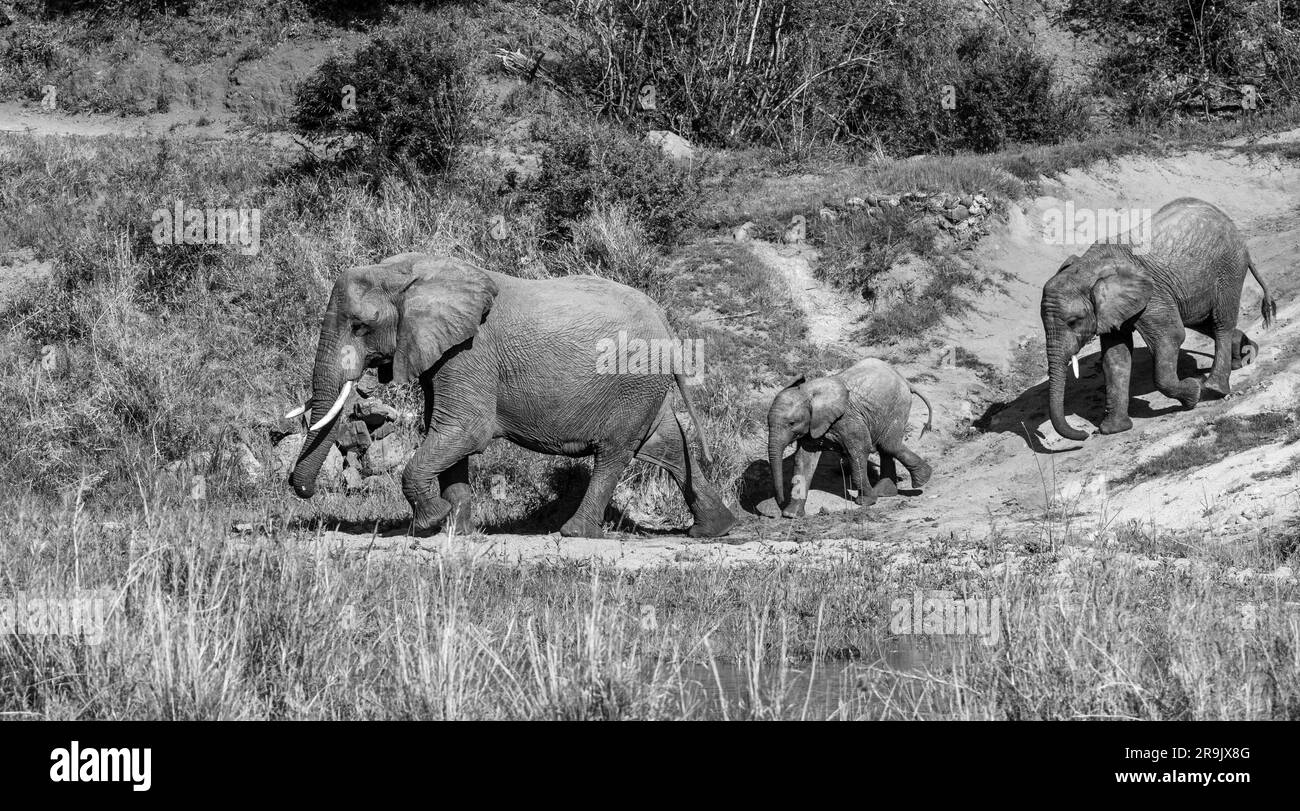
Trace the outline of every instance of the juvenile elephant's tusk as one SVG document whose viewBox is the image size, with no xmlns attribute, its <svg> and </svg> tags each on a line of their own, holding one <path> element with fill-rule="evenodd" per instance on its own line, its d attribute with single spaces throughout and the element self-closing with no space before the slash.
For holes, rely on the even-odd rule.
<svg viewBox="0 0 1300 811">
<path fill-rule="evenodd" d="M 1074 377 L 1078 378 L 1080 374 L 1079 370 L 1078 355 L 1079 354 L 1075 354 L 1072 358 L 1072 368 Z"/>
<path fill-rule="evenodd" d="M 336 417 L 343 407 L 351 392 L 354 381 L 346 380 L 337 399 L 330 409 L 322 419 L 310 427 L 310 431 L 316 431 L 328 424 Z"/>
<path fill-rule="evenodd" d="M 307 409 L 307 405 L 302 405 L 284 414 L 284 419 L 294 419 L 305 413 Z"/>
</svg>

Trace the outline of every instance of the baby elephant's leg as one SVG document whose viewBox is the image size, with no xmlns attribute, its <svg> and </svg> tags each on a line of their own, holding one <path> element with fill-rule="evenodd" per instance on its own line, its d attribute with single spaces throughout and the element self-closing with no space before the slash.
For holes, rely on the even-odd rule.
<svg viewBox="0 0 1300 811">
<path fill-rule="evenodd" d="M 897 471 L 894 456 L 880 449 L 880 476 L 874 488 L 875 493 L 879 498 L 898 495 L 897 484 Z"/>
</svg>

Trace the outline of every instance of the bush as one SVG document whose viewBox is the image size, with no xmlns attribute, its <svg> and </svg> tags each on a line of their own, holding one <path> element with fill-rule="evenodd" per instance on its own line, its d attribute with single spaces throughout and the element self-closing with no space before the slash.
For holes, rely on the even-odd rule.
<svg viewBox="0 0 1300 811">
<path fill-rule="evenodd" d="M 773 4 L 758 0 L 597 0 L 594 10 L 577 21 L 591 46 L 576 52 L 559 71 L 560 82 L 591 100 L 599 111 L 621 121 L 679 130 L 698 140 L 730 146 L 763 142 L 795 153 L 817 143 L 848 143 L 909 153 L 927 150 L 996 149 L 1009 140 L 1055 141 L 1084 123 L 1083 108 L 1054 91 L 1051 65 L 1033 52 L 1024 36 L 997 27 L 953 0 L 884 3 L 877 0 L 793 0 Z M 656 85 L 656 110 L 646 113 L 637 104 L 637 92 L 646 81 Z M 942 86 L 952 84 L 958 92 L 956 111 L 942 109 L 939 99 Z"/>
<path fill-rule="evenodd" d="M 423 174 L 445 172 L 454 165 L 458 150 L 470 135 L 474 92 L 466 66 L 466 58 L 454 41 L 455 29 L 419 28 L 376 38 L 349 59 L 328 59 L 298 90 L 292 122 L 304 134 L 334 136 L 348 158 L 363 159 L 375 174 L 384 174 L 393 166 Z M 344 95 L 345 86 L 355 89 L 354 106 Z"/>
<path fill-rule="evenodd" d="M 549 238 L 561 241 L 569 239 L 572 223 L 599 209 L 621 205 L 639 222 L 651 240 L 663 244 L 672 242 L 683 229 L 692 224 L 701 198 L 698 180 L 693 173 L 666 160 L 658 148 L 644 143 L 617 129 L 600 125 L 568 124 L 553 130 L 548 137 L 549 144 L 543 155 L 541 172 L 533 184 L 533 192 L 543 213 L 543 224 Z"/>
<path fill-rule="evenodd" d="M 1060 20 L 1074 31 L 1098 39 L 1108 54 L 1099 64 L 1094 79 L 1101 92 L 1117 98 L 1129 123 L 1163 122 L 1181 111 L 1204 113 L 1240 112 L 1241 108 L 1240 84 L 1256 85 L 1259 109 L 1300 99 L 1300 4 L 1253 0 L 1217 0 L 1205 3 L 1187 3 L 1182 0 L 1071 0 L 1060 12 Z"/>
</svg>

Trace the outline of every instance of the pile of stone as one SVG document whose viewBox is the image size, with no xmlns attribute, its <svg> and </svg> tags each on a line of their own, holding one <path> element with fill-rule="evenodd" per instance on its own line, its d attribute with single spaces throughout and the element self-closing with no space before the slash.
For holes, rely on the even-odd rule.
<svg viewBox="0 0 1300 811">
<path fill-rule="evenodd" d="M 334 446 L 330 449 L 318 478 L 323 485 L 344 485 L 349 490 L 364 488 L 366 479 L 400 469 L 418 443 L 415 432 L 419 419 L 415 413 L 402 411 L 381 401 L 375 394 L 374 385 L 363 380 L 339 417 L 341 421 Z M 274 444 L 275 468 L 277 475 L 287 476 L 298 458 L 307 433 L 295 423 L 292 431 L 276 431 L 271 435 Z"/>
<path fill-rule="evenodd" d="M 960 235 L 968 233 L 977 234 L 987 233 L 987 221 L 993 210 L 992 200 L 983 192 L 967 195 L 914 191 L 892 196 L 869 194 L 863 197 L 849 197 L 840 205 L 822 205 L 816 214 L 822 223 L 834 223 L 851 213 L 863 212 L 869 217 L 882 217 L 885 209 L 903 206 L 913 208 L 929 215 L 938 228 Z M 790 244 L 801 244 L 806 238 L 807 216 L 795 213 L 781 236 L 781 241 Z M 736 242 L 747 242 L 763 235 L 762 228 L 750 220 L 733 229 L 732 236 Z"/>
</svg>

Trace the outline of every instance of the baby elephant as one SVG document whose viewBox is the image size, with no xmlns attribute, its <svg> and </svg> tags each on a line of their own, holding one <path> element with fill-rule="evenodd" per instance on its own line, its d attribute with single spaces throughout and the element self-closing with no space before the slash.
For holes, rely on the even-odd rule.
<svg viewBox="0 0 1300 811">
<path fill-rule="evenodd" d="M 859 493 L 857 503 L 862 506 L 874 504 L 878 495 L 896 495 L 895 458 L 908 469 L 913 486 L 919 488 L 930 479 L 931 466 L 902 442 L 911 409 L 911 394 L 916 394 L 927 405 L 928 415 L 922 434 L 931 427 L 933 413 L 929 401 L 888 364 L 878 359 L 866 359 L 839 373 L 807 382 L 802 375 L 776 395 L 768 414 L 770 464 L 778 506 L 785 502 L 782 460 L 785 449 L 791 441 L 799 441 L 790 496 L 781 513 L 786 518 L 803 516 L 808 492 L 822 450 L 829 446 L 847 458 Z M 874 450 L 880 453 L 880 478 L 873 491 L 868 478 L 868 455 Z"/>
</svg>

